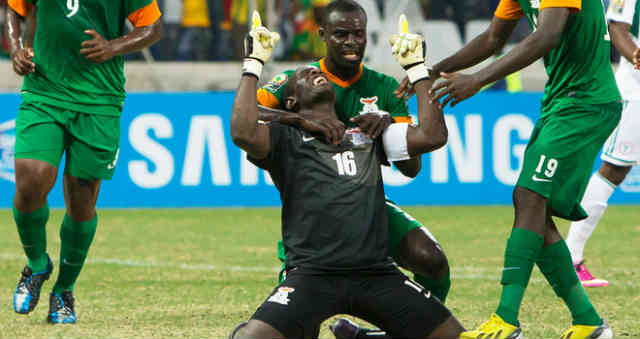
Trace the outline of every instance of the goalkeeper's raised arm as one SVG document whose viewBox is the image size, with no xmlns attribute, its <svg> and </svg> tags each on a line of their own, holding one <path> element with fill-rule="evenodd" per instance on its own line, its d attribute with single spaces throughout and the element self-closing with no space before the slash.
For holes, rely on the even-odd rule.
<svg viewBox="0 0 640 339">
<path fill-rule="evenodd" d="M 256 95 L 258 81 L 261 75 L 263 64 L 269 60 L 275 45 L 279 40 L 279 34 L 270 31 L 262 25 L 259 14 L 254 11 L 252 29 L 246 37 L 245 42 L 242 76 L 234 101 L 230 125 L 231 135 L 234 143 L 254 158 L 263 159 L 270 152 L 270 143 L 269 128 L 262 124 L 258 124 L 258 105 Z"/>
<path fill-rule="evenodd" d="M 418 125 L 400 124 L 391 124 L 383 134 L 385 150 L 390 161 L 406 160 L 411 157 L 436 150 L 446 144 L 448 135 L 447 129 L 442 111 L 437 104 L 432 104 L 429 91 L 433 83 L 429 76 L 429 72 L 425 63 L 426 45 L 424 38 L 420 35 L 409 33 L 406 16 L 400 15 L 398 33 L 390 37 L 391 51 L 396 60 L 405 70 L 409 79 L 415 89 L 418 101 Z"/>
</svg>

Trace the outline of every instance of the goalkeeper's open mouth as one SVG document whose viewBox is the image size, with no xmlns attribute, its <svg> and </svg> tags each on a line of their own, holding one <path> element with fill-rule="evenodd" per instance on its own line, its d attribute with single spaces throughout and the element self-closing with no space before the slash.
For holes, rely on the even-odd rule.
<svg viewBox="0 0 640 339">
<path fill-rule="evenodd" d="M 327 84 L 329 83 L 328 79 L 323 75 L 321 74 L 317 76 L 312 80 L 312 83 L 314 87 L 319 87 Z"/>
</svg>

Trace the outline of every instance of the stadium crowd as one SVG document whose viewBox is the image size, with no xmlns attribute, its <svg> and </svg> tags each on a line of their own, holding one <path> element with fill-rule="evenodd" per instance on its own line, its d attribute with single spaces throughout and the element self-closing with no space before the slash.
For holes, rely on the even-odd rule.
<svg viewBox="0 0 640 339">
<path fill-rule="evenodd" d="M 248 14 L 254 5 L 266 20 L 269 27 L 278 27 L 283 41 L 274 56 L 274 60 L 287 61 L 308 60 L 318 58 L 324 54 L 323 46 L 317 34 L 321 10 L 331 1 L 328 0 L 157 0 L 163 14 L 164 38 L 152 48 L 153 57 L 159 61 L 223 61 L 240 60 L 242 51 L 242 39 L 247 32 L 248 22 Z M 491 18 L 493 10 L 497 6 L 498 0 L 457 0 L 447 1 L 419 0 L 416 5 L 422 10 L 414 14 L 430 20 L 447 20 L 455 22 L 463 38 L 465 24 L 471 18 Z M 384 18 L 385 6 L 390 6 L 391 0 L 365 0 L 374 3 L 380 12 L 380 16 Z M 8 47 L 4 32 L 0 32 L 1 51 L 0 57 L 8 58 Z M 0 0 L 0 25 L 4 20 L 7 0 Z"/>
</svg>

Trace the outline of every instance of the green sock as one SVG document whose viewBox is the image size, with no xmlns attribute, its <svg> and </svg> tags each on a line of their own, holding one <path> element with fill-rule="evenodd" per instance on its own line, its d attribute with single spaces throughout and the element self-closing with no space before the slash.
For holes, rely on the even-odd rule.
<svg viewBox="0 0 640 339">
<path fill-rule="evenodd" d="M 72 290 L 82 268 L 96 231 L 98 218 L 97 215 L 91 220 L 84 222 L 74 222 L 66 213 L 60 231 L 61 244 L 60 261 L 60 268 L 58 278 L 53 288 L 53 292 L 58 294 L 66 290 Z"/>
<path fill-rule="evenodd" d="M 445 275 L 445 276 L 438 280 L 434 280 L 418 274 L 414 274 L 414 280 L 428 290 L 444 304 L 449 291 L 451 286 L 450 273 L 449 269 Z"/>
<path fill-rule="evenodd" d="M 503 288 L 499 305 L 496 312 L 504 321 L 515 326 L 519 326 L 518 317 L 519 309 L 527 286 L 530 278 L 534 263 L 541 249 L 544 240 L 543 237 L 534 232 L 520 228 L 514 228 L 507 242 L 504 265 L 501 282 Z"/>
<path fill-rule="evenodd" d="M 13 211 L 14 219 L 16 223 L 19 236 L 26 255 L 28 259 L 28 265 L 34 273 L 46 271 L 48 263 L 48 257 L 46 253 L 46 226 L 49 216 L 49 208 L 47 203 L 42 208 L 30 213 L 22 213 L 13 206 Z"/>
<path fill-rule="evenodd" d="M 557 296 L 563 299 L 568 307 L 572 315 L 574 324 L 593 326 L 601 326 L 602 320 L 591 303 L 587 295 L 577 277 L 569 251 L 564 240 L 562 240 L 543 248 L 536 263 L 547 280 L 554 290 Z"/>
</svg>

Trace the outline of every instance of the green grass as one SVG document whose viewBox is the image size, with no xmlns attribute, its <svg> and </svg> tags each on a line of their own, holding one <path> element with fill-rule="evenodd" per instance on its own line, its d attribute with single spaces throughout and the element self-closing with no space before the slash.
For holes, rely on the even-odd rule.
<svg viewBox="0 0 640 339">
<path fill-rule="evenodd" d="M 86 266 L 76 286 L 76 311 L 80 322 L 71 326 L 52 326 L 45 323 L 49 292 L 55 280 L 55 273 L 43 287 L 43 297 L 38 307 L 28 316 L 15 314 L 11 307 L 12 294 L 25 260 L 9 210 L 0 210 L 0 319 L 0 337 L 145 337 L 225 337 L 236 324 L 248 318 L 274 287 L 278 267 L 275 244 L 279 237 L 279 209 L 161 209 L 157 210 L 104 210 L 100 212 L 99 228 Z M 500 291 L 499 279 L 505 243 L 514 215 L 510 207 L 417 207 L 406 209 L 430 229 L 445 247 L 453 272 L 453 285 L 447 304 L 466 327 L 471 328 L 486 320 L 496 307 Z M 588 293 L 599 311 L 610 322 L 617 337 L 640 337 L 640 319 L 637 312 L 640 301 L 640 273 L 636 243 L 640 237 L 640 208 L 636 206 L 611 206 L 585 250 L 590 269 L 613 284 L 607 288 L 588 289 Z M 536 268 L 524 299 L 520 318 L 525 335 L 530 338 L 558 337 L 571 321 L 568 311 L 554 293 Z M 48 229 L 49 251 L 56 262 L 59 248 L 58 230 L 63 211 L 53 210 Z M 320 337 L 332 337 L 324 325 Z M 565 232 L 569 224 L 560 221 L 561 230 Z"/>
</svg>

